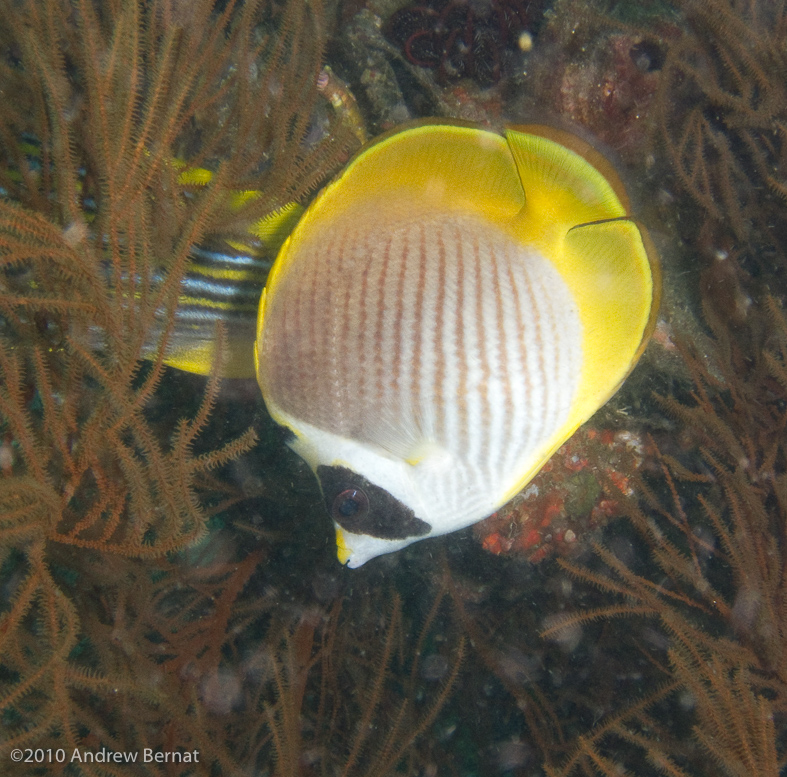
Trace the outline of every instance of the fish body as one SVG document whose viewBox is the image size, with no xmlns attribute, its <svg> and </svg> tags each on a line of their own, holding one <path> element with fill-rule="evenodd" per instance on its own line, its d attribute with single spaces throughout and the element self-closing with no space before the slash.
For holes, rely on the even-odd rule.
<svg viewBox="0 0 787 777">
<path fill-rule="evenodd" d="M 570 135 L 536 127 L 498 133 L 457 124 L 422 124 L 383 137 L 361 152 L 308 209 L 279 253 L 260 303 L 255 354 L 257 377 L 271 417 L 294 432 L 291 446 L 315 471 L 336 528 L 339 560 L 353 567 L 426 537 L 452 532 L 486 517 L 516 494 L 569 436 L 613 394 L 639 357 L 652 325 L 659 289 L 657 265 L 645 233 L 630 217 L 623 187 L 603 159 Z"/>
</svg>

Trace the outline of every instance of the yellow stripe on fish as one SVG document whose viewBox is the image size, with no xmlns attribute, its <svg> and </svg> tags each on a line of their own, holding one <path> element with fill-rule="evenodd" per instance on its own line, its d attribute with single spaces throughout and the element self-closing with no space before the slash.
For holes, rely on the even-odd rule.
<svg viewBox="0 0 787 777">
<path fill-rule="evenodd" d="M 249 240 L 245 242 L 221 240 L 217 246 L 195 246 L 191 252 L 191 261 L 182 280 L 178 305 L 163 362 L 168 365 L 188 372 L 206 375 L 210 372 L 216 348 L 215 336 L 217 320 L 225 323 L 226 339 L 222 376 L 228 378 L 251 378 L 254 374 L 253 350 L 257 305 L 261 289 L 265 284 L 271 261 L 302 213 L 304 208 L 295 202 L 290 204 L 252 223 L 248 229 Z M 178 177 L 182 185 L 206 185 L 212 178 L 212 172 L 201 168 L 187 168 Z M 232 192 L 229 204 L 236 209 L 261 195 L 259 191 Z M 162 326 L 153 330 L 145 349 L 145 355 L 152 358 L 156 354 L 164 323 L 162 318 Z"/>
<path fill-rule="evenodd" d="M 339 559 L 352 567 L 426 537 L 453 531 L 486 517 L 521 489 L 564 441 L 614 393 L 638 359 L 653 326 L 660 286 L 656 257 L 644 230 L 631 219 L 623 186 L 606 160 L 577 138 L 542 127 L 511 128 L 503 135 L 469 126 L 430 123 L 391 133 L 364 149 L 312 203 L 279 253 L 260 303 L 255 354 L 258 381 L 272 418 L 295 433 L 291 445 L 316 472 L 336 528 Z"/>
</svg>

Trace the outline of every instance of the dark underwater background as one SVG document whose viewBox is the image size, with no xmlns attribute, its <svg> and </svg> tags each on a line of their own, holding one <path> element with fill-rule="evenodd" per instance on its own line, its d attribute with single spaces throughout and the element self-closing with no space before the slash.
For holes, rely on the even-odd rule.
<svg viewBox="0 0 787 777">
<path fill-rule="evenodd" d="M 461 776 L 776 775 L 785 773 L 787 696 L 787 317 L 787 7 L 778 0 L 682 0 L 614 3 L 568 0 L 0 0 L 0 731 L 0 774 L 82 776 Z M 214 370 L 208 378 L 167 368 L 162 355 L 179 336 L 177 309 L 196 246 L 231 245 L 269 265 L 276 251 L 248 226 L 292 202 L 305 206 L 369 137 L 424 116 L 462 120 L 493 128 L 537 122 L 574 130 L 612 161 L 660 255 L 664 294 L 656 331 L 640 363 L 616 396 L 568 442 L 526 490 L 485 522 L 347 570 L 336 561 L 334 535 L 316 480 L 267 415 L 256 381 L 217 377 L 234 333 L 231 322 L 213 327 Z M 183 167 L 211 171 L 208 183 L 183 182 Z M 230 194 L 255 192 L 239 206 Z"/>
</svg>

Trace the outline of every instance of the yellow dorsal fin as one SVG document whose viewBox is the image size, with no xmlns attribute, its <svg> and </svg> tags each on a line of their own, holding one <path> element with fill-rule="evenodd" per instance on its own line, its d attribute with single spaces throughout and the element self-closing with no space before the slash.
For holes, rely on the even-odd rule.
<svg viewBox="0 0 787 777">
<path fill-rule="evenodd" d="M 543 238 L 549 242 L 575 225 L 628 216 L 628 202 L 623 187 L 611 166 L 599 153 L 574 136 L 544 127 L 528 126 L 506 130 L 506 139 L 515 162 L 526 200 L 523 216 L 547 227 L 551 233 Z"/>
<path fill-rule="evenodd" d="M 308 220 L 322 217 L 324 195 L 340 187 L 340 192 L 331 196 L 330 219 L 343 209 L 372 200 L 379 201 L 381 188 L 390 197 L 417 203 L 419 211 L 432 208 L 442 211 L 456 209 L 480 213 L 493 219 L 509 218 L 521 209 L 524 199 L 516 170 L 504 139 L 498 133 L 456 124 L 431 124 L 415 126 L 383 136 L 362 150 L 310 208 Z"/>
</svg>

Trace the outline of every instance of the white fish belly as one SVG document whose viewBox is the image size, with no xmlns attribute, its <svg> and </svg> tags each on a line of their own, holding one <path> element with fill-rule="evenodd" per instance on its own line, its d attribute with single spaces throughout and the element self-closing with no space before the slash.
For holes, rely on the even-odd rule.
<svg viewBox="0 0 787 777">
<path fill-rule="evenodd" d="M 574 300 L 556 269 L 547 259 L 498 228 L 465 214 L 429 214 L 394 224 L 344 221 L 298 248 L 267 307 L 260 359 L 265 400 L 289 416 L 416 465 L 436 451 L 445 452 L 453 466 L 428 486 L 445 509 L 481 490 L 500 495 L 513 486 L 528 460 L 565 423 L 578 386 L 582 362 L 582 328 Z M 430 478 L 428 466 L 421 475 Z"/>
</svg>

